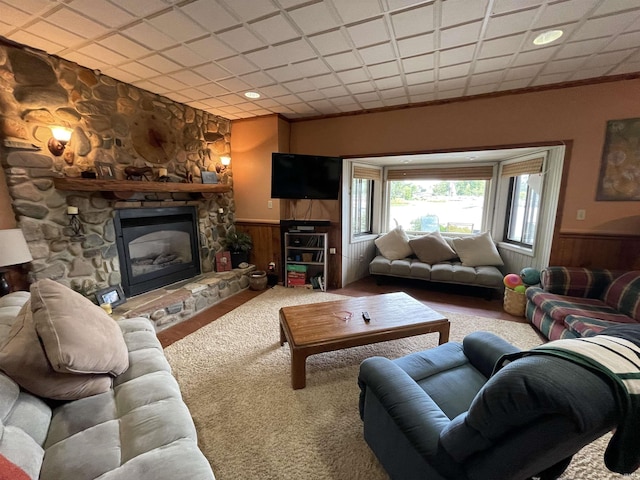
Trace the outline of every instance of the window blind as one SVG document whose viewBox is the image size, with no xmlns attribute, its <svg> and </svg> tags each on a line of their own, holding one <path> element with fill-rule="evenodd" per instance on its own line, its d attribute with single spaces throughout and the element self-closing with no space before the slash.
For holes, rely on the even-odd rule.
<svg viewBox="0 0 640 480">
<path fill-rule="evenodd" d="M 472 166 L 450 167 L 421 168 L 415 169 L 389 169 L 387 173 L 387 180 L 490 180 L 493 175 L 493 167 L 489 165 L 487 166 Z"/>
<path fill-rule="evenodd" d="M 540 157 L 540 158 L 525 160 L 524 161 L 511 163 L 503 166 L 501 176 L 506 177 L 514 177 L 524 175 L 538 174 L 542 172 L 544 158 Z"/>
<path fill-rule="evenodd" d="M 369 168 L 355 165 L 353 172 L 353 178 L 357 179 L 376 180 L 381 180 L 381 169 Z"/>
</svg>

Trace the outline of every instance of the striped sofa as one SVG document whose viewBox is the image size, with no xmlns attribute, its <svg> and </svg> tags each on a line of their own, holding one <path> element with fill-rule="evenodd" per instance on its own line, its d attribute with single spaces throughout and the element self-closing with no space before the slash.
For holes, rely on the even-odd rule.
<svg viewBox="0 0 640 480">
<path fill-rule="evenodd" d="M 610 326 L 621 323 L 640 324 L 640 271 L 616 272 L 604 269 L 593 269 L 574 267 L 554 267 L 541 270 L 541 287 L 529 287 L 526 292 L 527 299 L 526 316 L 529 322 L 550 340 L 565 338 L 575 338 L 595 335 Z"/>
</svg>

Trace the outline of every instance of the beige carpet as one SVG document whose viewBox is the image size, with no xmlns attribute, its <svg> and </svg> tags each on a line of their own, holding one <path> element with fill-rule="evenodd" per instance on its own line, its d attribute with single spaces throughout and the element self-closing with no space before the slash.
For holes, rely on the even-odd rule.
<svg viewBox="0 0 640 480">
<path fill-rule="evenodd" d="M 307 387 L 293 391 L 290 384 L 290 355 L 288 346 L 279 346 L 278 309 L 283 306 L 341 299 L 339 295 L 306 290 L 275 287 L 169 347 L 165 351 L 196 424 L 201 448 L 209 460 L 218 480 L 352 479 L 373 480 L 388 478 L 362 438 L 362 424 L 358 414 L 358 389 L 356 381 L 359 363 L 368 356 L 379 355 L 394 358 L 437 345 L 437 335 L 427 335 L 312 356 L 307 361 Z M 529 348 L 541 342 L 529 325 L 456 314 L 446 314 L 451 321 L 451 341 L 459 341 L 469 333 L 478 330 L 492 331 L 522 348 Z M 622 477 L 608 472 L 601 461 L 605 441 L 591 445 L 578 455 L 563 478 L 567 480 L 613 479 Z"/>
</svg>

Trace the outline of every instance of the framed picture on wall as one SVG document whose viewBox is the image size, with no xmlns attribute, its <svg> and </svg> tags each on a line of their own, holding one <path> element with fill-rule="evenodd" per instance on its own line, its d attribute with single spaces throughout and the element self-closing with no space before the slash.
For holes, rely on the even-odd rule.
<svg viewBox="0 0 640 480">
<path fill-rule="evenodd" d="M 637 178 L 638 162 L 638 147 L 640 140 L 640 118 L 633 118 L 607 121 L 605 140 L 603 148 L 596 200 L 601 201 L 640 201 L 640 183 Z"/>
<path fill-rule="evenodd" d="M 231 258 L 229 250 L 223 252 L 219 252 L 215 254 L 216 262 L 216 272 L 231 271 L 232 269 Z"/>
</svg>

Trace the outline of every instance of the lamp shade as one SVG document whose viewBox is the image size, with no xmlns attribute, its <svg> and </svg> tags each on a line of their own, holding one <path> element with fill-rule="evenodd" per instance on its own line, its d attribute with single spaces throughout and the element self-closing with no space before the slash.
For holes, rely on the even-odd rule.
<svg viewBox="0 0 640 480">
<path fill-rule="evenodd" d="M 0 267 L 22 264 L 33 260 L 26 241 L 21 229 L 6 229 L 4 230 L 0 230 Z"/>
</svg>

